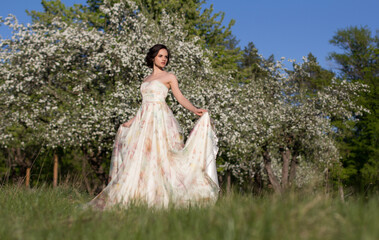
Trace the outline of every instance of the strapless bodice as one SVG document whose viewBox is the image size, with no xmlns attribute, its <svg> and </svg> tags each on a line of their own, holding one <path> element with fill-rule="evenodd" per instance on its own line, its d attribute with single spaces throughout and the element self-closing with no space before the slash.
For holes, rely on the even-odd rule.
<svg viewBox="0 0 379 240">
<path fill-rule="evenodd" d="M 165 102 L 165 98 L 167 97 L 168 89 L 163 83 L 158 80 L 152 80 L 154 81 L 149 81 L 141 83 L 141 89 L 142 99 L 143 99 L 142 103 L 157 102 Z"/>
</svg>

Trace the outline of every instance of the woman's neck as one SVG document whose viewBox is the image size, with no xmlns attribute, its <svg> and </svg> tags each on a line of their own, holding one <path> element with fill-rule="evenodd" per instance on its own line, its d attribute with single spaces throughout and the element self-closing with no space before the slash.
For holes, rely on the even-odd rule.
<svg viewBox="0 0 379 240">
<path fill-rule="evenodd" d="M 152 75 L 158 75 L 165 72 L 163 69 L 164 68 L 160 68 L 156 66 L 154 66 L 153 70 Z"/>
</svg>

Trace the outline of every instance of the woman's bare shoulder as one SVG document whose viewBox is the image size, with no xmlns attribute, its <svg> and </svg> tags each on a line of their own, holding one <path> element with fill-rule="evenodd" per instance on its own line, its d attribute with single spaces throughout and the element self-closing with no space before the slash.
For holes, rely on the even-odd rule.
<svg viewBox="0 0 379 240">
<path fill-rule="evenodd" d="M 166 74 L 167 77 L 170 81 L 175 80 L 177 80 L 177 78 L 175 74 L 170 72 L 167 72 L 167 76 Z"/>
<path fill-rule="evenodd" d="M 150 78 L 151 78 L 151 75 L 153 74 L 150 74 L 148 75 L 143 78 L 143 82 L 144 82 Z"/>
</svg>

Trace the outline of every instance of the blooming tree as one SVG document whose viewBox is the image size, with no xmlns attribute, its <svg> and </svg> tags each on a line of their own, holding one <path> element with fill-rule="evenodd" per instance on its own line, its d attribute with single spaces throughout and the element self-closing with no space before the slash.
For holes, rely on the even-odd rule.
<svg viewBox="0 0 379 240">
<path fill-rule="evenodd" d="M 218 159 L 220 174 L 231 173 L 240 184 L 249 184 L 253 181 L 265 181 L 270 183 L 276 192 L 281 192 L 292 182 L 300 186 L 310 180 L 311 173 L 318 177 L 325 168 L 339 162 L 339 155 L 333 139 L 334 134 L 330 121 L 332 115 L 351 119 L 351 110 L 361 111 L 352 100 L 363 86 L 343 81 L 336 81 L 315 96 L 309 96 L 304 93 L 299 82 L 307 73 L 301 64 L 296 64 L 293 72 L 286 71 L 281 61 L 275 63 L 267 62 L 260 67 L 267 74 L 242 84 L 235 84 L 228 75 L 215 72 L 206 56 L 213 55 L 200 45 L 197 38 L 187 39 L 180 19 L 164 13 L 159 25 L 145 17 L 138 9 L 133 1 L 122 1 L 116 4 L 106 0 L 100 9 L 106 17 L 107 28 L 95 29 L 85 19 L 69 25 L 57 18 L 49 25 L 35 24 L 24 26 L 12 15 L 0 21 L 14 30 L 12 39 L 2 39 L 0 45 L 0 76 L 1 128 L 0 143 L 3 148 L 14 148 L 28 156 L 28 150 L 38 147 L 80 149 L 102 182 L 106 179 L 105 167 L 113 142 L 117 127 L 135 114 L 141 100 L 139 88 L 142 79 L 150 73 L 143 61 L 148 48 L 157 43 L 167 44 L 173 55 L 167 70 L 176 74 L 184 94 L 196 106 L 209 109 L 216 129 L 220 148 Z M 196 116 L 182 108 L 170 94 L 168 102 L 182 124 L 184 136 L 189 133 Z"/>
<path fill-rule="evenodd" d="M 338 117 L 351 120 L 353 110 L 358 114 L 365 109 L 356 105 L 354 99 L 358 97 L 360 92 L 365 91 L 364 85 L 334 79 L 332 85 L 318 92 L 315 96 L 307 95 L 300 82 L 308 73 L 303 68 L 308 63 L 305 58 L 303 64 L 294 64 L 294 71 L 290 71 L 284 68 L 281 60 L 275 63 L 266 62 L 263 70 L 268 72 L 267 77 L 258 78 L 231 90 L 235 97 L 229 97 L 222 103 L 227 110 L 224 113 L 222 124 L 228 125 L 219 129 L 226 131 L 222 135 L 227 151 L 227 160 L 222 166 L 224 170 L 232 171 L 233 175 L 242 183 L 246 181 L 261 180 L 262 176 L 270 183 L 276 192 L 283 192 L 291 182 L 298 186 L 311 181 L 320 176 L 320 172 L 339 164 L 339 155 L 334 138 L 336 134 L 331 124 L 331 117 Z M 227 96 L 226 92 L 223 96 Z"/>
<path fill-rule="evenodd" d="M 13 29 L 13 38 L 1 40 L 1 52 L 2 66 L 0 71 L 2 112 L 0 143 L 6 147 L 15 147 L 15 140 L 19 142 L 19 147 L 24 150 L 28 143 L 39 143 L 44 147 L 81 147 L 93 165 L 97 165 L 97 172 L 105 177 L 100 158 L 110 150 L 117 127 L 135 113 L 140 101 L 139 87 L 142 79 L 150 72 L 144 64 L 144 58 L 148 48 L 158 42 L 167 44 L 174 53 L 169 70 L 174 72 L 183 83 L 196 76 L 203 78 L 210 72 L 210 63 L 207 58 L 202 58 L 204 51 L 196 43 L 197 39 L 187 40 L 179 22 L 164 14 L 161 23 L 164 29 L 144 17 L 131 0 L 115 4 L 106 2 L 101 8 L 109 22 L 107 29 L 93 29 L 84 21 L 69 25 L 57 19 L 50 25 L 35 24 L 26 26 L 19 24 L 13 15 L 1 21 Z M 19 129 L 23 129 L 16 133 L 13 129 Z M 178 107 L 178 111 L 185 112 Z"/>
</svg>

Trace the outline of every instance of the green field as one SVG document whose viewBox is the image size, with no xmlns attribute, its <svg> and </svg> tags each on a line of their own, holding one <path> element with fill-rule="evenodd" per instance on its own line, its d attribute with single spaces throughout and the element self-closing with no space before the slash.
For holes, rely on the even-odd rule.
<svg viewBox="0 0 379 240">
<path fill-rule="evenodd" d="M 289 194 L 281 197 L 268 195 L 258 197 L 236 194 L 220 197 L 219 201 L 213 206 L 182 209 L 155 210 L 144 207 L 132 207 L 127 210 L 115 209 L 102 212 L 82 209 L 77 206 L 88 201 L 92 197 L 73 188 L 61 187 L 55 189 L 44 187 L 29 189 L 13 186 L 0 187 L 0 239 L 106 239 L 243 239 L 278 239 L 282 240 L 308 239 L 375 240 L 379 239 L 379 203 L 377 195 L 366 198 L 350 197 L 344 202 L 324 194 L 306 193 Z"/>
</svg>

